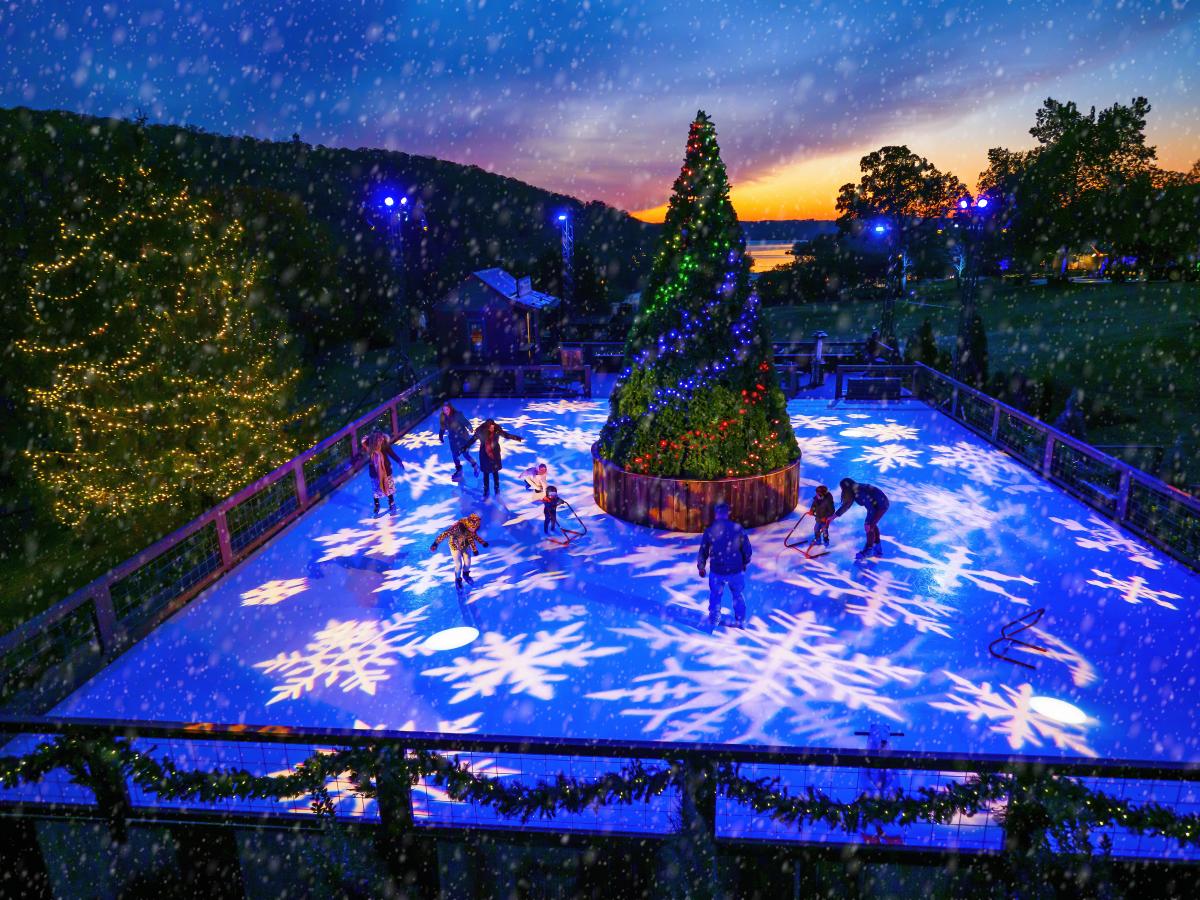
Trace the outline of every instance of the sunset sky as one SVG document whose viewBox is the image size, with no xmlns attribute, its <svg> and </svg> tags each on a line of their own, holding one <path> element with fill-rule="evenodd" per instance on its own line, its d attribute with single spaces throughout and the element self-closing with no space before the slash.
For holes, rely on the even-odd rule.
<svg viewBox="0 0 1200 900">
<path fill-rule="evenodd" d="M 0 76 L 0 104 L 131 117 L 142 109 L 151 121 L 197 125 L 212 131 L 286 140 L 296 131 L 307 142 L 349 147 L 379 146 L 473 164 L 555 190 L 607 202 L 652 218 L 678 171 L 688 124 L 699 107 L 713 116 L 742 218 L 831 217 L 837 187 L 856 176 L 858 157 L 886 143 L 902 143 L 973 184 L 991 146 L 1027 147 L 1034 112 L 1046 96 L 1099 107 L 1144 94 L 1153 104 L 1148 132 L 1164 167 L 1187 169 L 1200 155 L 1200 7 L 1196 0 L 928 2 L 656 2 L 384 2 L 380 0 L 296 0 L 292 3 L 35 0 L 0 9 L 0 30 L 6 44 Z"/>
</svg>

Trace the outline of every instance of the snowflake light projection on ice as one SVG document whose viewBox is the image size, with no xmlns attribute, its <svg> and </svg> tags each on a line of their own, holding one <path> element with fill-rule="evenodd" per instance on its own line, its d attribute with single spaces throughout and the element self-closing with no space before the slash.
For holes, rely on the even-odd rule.
<svg viewBox="0 0 1200 900">
<path fill-rule="evenodd" d="M 868 571 L 857 574 L 843 566 L 813 560 L 797 571 L 790 572 L 781 579 L 787 584 L 799 587 L 817 596 L 851 600 L 844 608 L 845 612 L 860 619 L 865 627 L 892 627 L 902 622 L 922 633 L 928 632 L 951 638 L 946 618 L 954 614 L 954 608 L 930 598 L 912 594 L 910 584 L 898 580 L 889 572 Z"/>
<path fill-rule="evenodd" d="M 467 805 L 463 802 L 452 799 L 446 789 L 433 781 L 422 778 L 412 785 L 412 809 L 414 818 L 429 818 L 432 814 L 429 804 L 433 802 L 460 805 Z M 478 757 L 472 754 L 454 754 L 452 758 L 461 769 L 489 778 L 497 778 L 522 774 L 519 770 L 500 765 L 494 757 Z"/>
<path fill-rule="evenodd" d="M 560 399 L 554 400 L 537 401 L 526 403 L 525 408 L 531 412 L 542 412 L 558 414 L 583 413 L 605 413 L 605 405 L 599 401 L 591 400 L 580 400 Z"/>
<path fill-rule="evenodd" d="M 955 490 L 933 483 L 923 483 L 888 479 L 880 484 L 892 502 L 901 503 L 914 509 L 926 521 L 934 524 L 934 530 L 929 539 L 937 543 L 960 542 L 972 532 L 983 531 L 993 534 L 1000 528 L 1011 530 L 1027 516 L 1027 507 L 1006 501 L 997 508 L 992 509 L 992 499 L 982 490 L 969 484 Z"/>
<path fill-rule="evenodd" d="M 801 451 L 802 460 L 804 465 L 822 467 L 828 466 L 834 456 L 848 448 L 826 435 L 804 436 L 797 435 L 797 441 Z"/>
<path fill-rule="evenodd" d="M 813 704 L 814 714 L 789 723 L 794 733 L 844 709 L 865 709 L 893 719 L 901 718 L 894 701 L 879 691 L 891 683 L 911 684 L 923 674 L 919 670 L 897 665 L 886 658 L 849 653 L 845 644 L 835 640 L 833 628 L 817 622 L 811 610 L 796 614 L 774 609 L 765 620 L 754 615 L 747 629 L 707 632 L 639 621 L 635 627 L 612 629 L 619 634 L 649 644 L 653 649 L 673 651 L 675 655 L 665 657 L 662 670 L 635 677 L 630 686 L 588 694 L 590 698 L 627 704 L 620 714 L 645 718 L 644 730 L 667 740 L 697 740 L 723 732 L 737 716 L 738 742 L 776 739 L 769 730 L 776 715 L 806 703 Z"/>
<path fill-rule="evenodd" d="M 919 460 L 920 451 L 898 444 L 884 444 L 876 447 L 865 447 L 861 456 L 855 458 L 855 462 L 864 462 L 872 464 L 881 472 L 887 472 L 894 468 L 921 468 Z"/>
<path fill-rule="evenodd" d="M 426 493 L 438 486 L 454 487 L 455 483 L 451 477 L 453 469 L 446 460 L 435 453 L 428 455 L 418 462 L 406 458 L 403 472 L 396 472 L 396 478 L 404 482 L 415 501 Z"/>
<path fill-rule="evenodd" d="M 436 431 L 428 429 L 408 431 L 394 443 L 404 450 L 412 451 L 436 447 L 441 444 Z"/>
<path fill-rule="evenodd" d="M 789 422 L 795 431 L 800 429 L 822 431 L 847 424 L 843 419 L 835 416 L 829 416 L 802 414 L 792 414 Z"/>
<path fill-rule="evenodd" d="M 1049 519 L 1075 535 L 1075 542 L 1077 546 L 1102 552 L 1112 552 L 1126 557 L 1129 561 L 1150 569 L 1157 570 L 1162 568 L 1161 561 L 1152 556 L 1149 548 L 1135 540 L 1110 523 L 1092 514 L 1086 524 L 1075 520 L 1051 516 Z"/>
<path fill-rule="evenodd" d="M 328 778 L 325 783 L 335 816 L 339 818 L 353 818 L 376 817 L 378 813 L 376 800 L 359 792 L 354 788 L 350 770 L 346 770 Z M 305 793 L 281 798 L 279 802 L 289 804 L 287 812 L 315 814 L 311 801 Z M 295 774 L 297 766 L 292 766 L 269 772 L 268 777 L 283 777 Z M 316 748 L 314 752 L 329 756 L 335 752 L 333 748 Z M 302 803 L 296 802 L 302 800 L 308 801 Z"/>
<path fill-rule="evenodd" d="M 577 428 L 571 428 L 561 425 L 556 425 L 551 427 L 534 429 L 532 433 L 538 441 L 553 447 L 582 451 L 589 451 L 592 446 L 599 438 L 599 429 L 593 430 Z"/>
<path fill-rule="evenodd" d="M 1063 663 L 1071 673 L 1072 681 L 1077 687 L 1085 687 L 1095 682 L 1099 676 L 1091 662 L 1073 647 L 1055 635 L 1040 627 L 1034 627 L 1028 632 L 1034 636 L 1031 642 L 1042 647 L 1042 652 L 1017 645 L 1012 647 L 1010 652 L 1023 653 L 1030 657 L 1029 661 L 1034 663 L 1044 660 L 1052 660 Z"/>
<path fill-rule="evenodd" d="M 306 590 L 309 586 L 307 578 L 273 580 L 251 590 L 241 594 L 242 606 L 246 607 L 275 605 Z"/>
<path fill-rule="evenodd" d="M 928 461 L 932 465 L 962 471 L 977 483 L 990 487 L 1008 485 L 1017 486 L 1037 484 L 1037 477 L 1023 467 L 1002 451 L 977 445 L 966 441 L 959 441 L 952 445 L 931 445 L 932 454 Z"/>
<path fill-rule="evenodd" d="M 273 688 L 274 694 L 267 706 L 286 699 L 297 699 L 316 688 L 319 681 L 326 687 L 338 686 L 345 692 L 357 690 L 374 696 L 377 684 L 388 679 L 399 658 L 413 658 L 424 654 L 422 637 L 417 635 L 417 628 L 426 617 L 426 606 L 414 611 L 398 613 L 382 621 L 373 619 L 344 621 L 330 620 L 305 647 L 304 652 L 292 651 L 253 665 L 265 673 L 284 676 L 284 681 Z"/>
<path fill-rule="evenodd" d="M 435 588 L 453 583 L 453 571 L 441 553 L 430 556 L 418 564 L 406 564 L 394 569 L 387 570 L 383 573 L 384 581 L 374 589 L 376 593 L 391 591 L 399 591 L 420 596 Z"/>
<path fill-rule="evenodd" d="M 975 554 L 965 547 L 957 546 L 943 550 L 945 558 L 939 558 L 922 549 L 908 546 L 898 541 L 890 541 L 907 556 L 888 556 L 882 562 L 910 569 L 928 569 L 933 572 L 934 580 L 939 590 L 946 593 L 954 592 L 966 581 L 987 592 L 997 594 L 1015 603 L 1029 605 L 1028 599 L 1010 592 L 1008 585 L 1021 585 L 1032 586 L 1038 584 L 1035 580 L 1023 575 L 1011 575 L 984 568 L 976 568 L 971 564 Z"/>
<path fill-rule="evenodd" d="M 1128 579 L 1120 579 L 1105 571 L 1092 568 L 1092 572 L 1097 578 L 1086 581 L 1090 585 L 1116 592 L 1126 603 L 1139 605 L 1146 601 L 1167 609 L 1178 610 L 1178 607 L 1170 600 L 1182 600 L 1182 595 L 1170 591 L 1153 589 L 1148 586 L 1146 580 L 1138 575 L 1133 575 Z"/>
<path fill-rule="evenodd" d="M 573 619 L 581 618 L 587 615 L 587 609 L 584 605 L 574 604 L 567 605 L 559 604 L 538 612 L 538 616 L 542 621 L 547 622 L 569 621 Z"/>
<path fill-rule="evenodd" d="M 509 637 L 489 631 L 473 646 L 469 655 L 456 657 L 449 665 L 424 670 L 422 676 L 438 678 L 459 689 L 449 702 L 454 704 L 475 696 L 489 697 L 505 686 L 510 694 L 525 694 L 546 701 L 554 698 L 554 684 L 567 679 L 566 668 L 584 669 L 592 660 L 624 652 L 624 647 L 594 646 L 593 642 L 583 640 L 580 631 L 584 622 L 578 621 L 552 631 L 537 631 L 530 640 L 525 633 Z"/>
<path fill-rule="evenodd" d="M 999 683 L 1000 692 L 994 691 L 988 681 L 978 684 L 947 671 L 946 675 L 954 684 L 946 700 L 929 703 L 936 709 L 963 714 L 972 722 L 983 720 L 994 723 L 988 730 L 1004 736 L 1011 750 L 1020 750 L 1026 746 L 1039 747 L 1048 739 L 1055 747 L 1091 757 L 1097 755 L 1087 744 L 1084 730 L 1100 723 L 1089 716 L 1078 725 L 1063 723 L 1039 713 L 1029 705 L 1034 696 L 1032 684 L 1024 683 L 1015 688 Z"/>
<path fill-rule="evenodd" d="M 870 423 L 852 427 L 841 432 L 841 436 L 851 438 L 870 438 L 882 443 L 917 439 L 919 435 L 918 429 L 889 420 L 882 423 Z"/>
<path fill-rule="evenodd" d="M 364 555 L 382 558 L 393 558 L 404 548 L 419 542 L 411 535 L 424 536 L 435 535 L 455 518 L 458 506 L 452 498 L 435 504 L 422 505 L 418 511 L 407 510 L 402 513 L 381 515 L 361 520 L 357 528 L 347 527 L 330 534 L 317 536 L 314 541 L 324 548 L 318 562 L 324 562 L 341 558 L 351 558 Z"/>
</svg>

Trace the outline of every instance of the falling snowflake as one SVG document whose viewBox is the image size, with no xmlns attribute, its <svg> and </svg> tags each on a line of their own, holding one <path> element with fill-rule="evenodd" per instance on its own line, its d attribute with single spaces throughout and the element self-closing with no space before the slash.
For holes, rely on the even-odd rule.
<svg viewBox="0 0 1200 900">
<path fill-rule="evenodd" d="M 307 578 L 296 578 L 294 579 L 272 580 L 256 588 L 241 594 L 242 605 L 247 607 L 276 605 L 289 598 L 306 590 L 309 586 Z"/>
<path fill-rule="evenodd" d="M 532 433 L 538 441 L 550 446 L 570 450 L 589 451 L 599 437 L 599 431 L 555 425 L 551 427 L 535 429 Z"/>
<path fill-rule="evenodd" d="M 822 467 L 827 466 L 835 455 L 848 447 L 825 435 L 816 436 L 797 436 L 797 442 L 800 448 L 802 461 L 805 466 L 815 466 Z"/>
<path fill-rule="evenodd" d="M 400 437 L 396 442 L 399 447 L 411 451 L 439 446 L 441 442 L 436 431 L 426 429 L 419 431 L 410 431 Z"/>
<path fill-rule="evenodd" d="M 933 454 L 928 461 L 931 465 L 963 471 L 973 480 L 988 487 L 994 487 L 1004 483 L 1027 483 L 1035 481 L 1035 476 L 1002 451 L 984 447 L 965 441 L 960 441 L 952 445 L 932 445 Z"/>
<path fill-rule="evenodd" d="M 457 656 L 450 665 L 424 670 L 421 675 L 440 679 L 459 688 L 449 702 L 454 704 L 475 696 L 493 696 L 499 688 L 507 686 L 509 694 L 527 694 L 540 700 L 549 700 L 554 698 L 554 684 L 566 680 L 568 675 L 560 670 L 567 667 L 584 668 L 594 659 L 624 652 L 624 647 L 595 647 L 591 641 L 584 641 L 579 633 L 584 623 L 577 621 L 553 631 L 537 631 L 530 640 L 525 633 L 510 637 L 488 631 L 473 647 L 469 656 Z"/>
<path fill-rule="evenodd" d="M 559 604 L 538 612 L 539 618 L 545 622 L 569 621 L 573 619 L 581 618 L 587 614 L 587 608 L 576 604 L 568 605 Z"/>
<path fill-rule="evenodd" d="M 889 572 L 868 571 L 855 574 L 841 566 L 827 565 L 814 559 L 797 571 L 788 573 L 783 579 L 785 583 L 801 588 L 814 595 L 855 601 L 845 604 L 845 612 L 860 619 L 865 627 L 891 627 L 901 622 L 921 632 L 931 632 L 947 637 L 951 636 L 944 619 L 955 611 L 952 607 L 923 596 L 914 596 L 910 585 L 897 579 Z"/>
<path fill-rule="evenodd" d="M 951 593 L 966 581 L 987 592 L 997 594 L 1015 603 L 1028 605 L 1028 599 L 1011 593 L 1005 585 L 1020 585 L 1033 586 L 1038 582 L 1024 575 L 1010 575 L 989 569 L 975 568 L 971 565 L 974 553 L 963 546 L 950 547 L 944 551 L 945 559 L 940 559 L 920 548 L 909 547 L 898 541 L 890 542 L 908 556 L 889 556 L 886 561 L 904 568 L 932 570 L 935 584 L 942 593 Z"/>
<path fill-rule="evenodd" d="M 995 692 L 987 681 L 977 685 L 946 670 L 945 675 L 955 684 L 945 700 L 929 703 L 936 709 L 965 714 L 971 722 L 983 720 L 996 723 L 989 730 L 1005 737 L 1011 750 L 1020 750 L 1027 744 L 1034 747 L 1041 747 L 1044 740 L 1050 740 L 1057 748 L 1092 757 L 1097 755 L 1087 744 L 1082 729 L 1099 724 L 1097 720 L 1087 717 L 1077 725 L 1063 723 L 1039 713 L 1031 707 L 1030 702 L 1034 697 L 1032 684 L 1025 683 L 1013 688 L 1004 684 L 998 685 L 1002 693 Z"/>
<path fill-rule="evenodd" d="M 1115 553 L 1126 556 L 1128 560 L 1147 568 L 1157 570 L 1162 568 L 1162 563 L 1151 555 L 1151 550 L 1132 538 L 1110 523 L 1092 514 L 1085 525 L 1076 520 L 1060 518 L 1051 516 L 1050 520 L 1076 535 L 1075 540 L 1076 545 L 1082 548 Z"/>
<path fill-rule="evenodd" d="M 561 399 L 550 401 L 538 401 L 527 403 L 526 408 L 533 412 L 545 412 L 559 414 L 586 412 L 600 412 L 604 409 L 600 401 L 590 400 L 575 400 Z"/>
<path fill-rule="evenodd" d="M 287 699 L 297 699 L 316 688 L 317 682 L 323 680 L 323 687 L 339 686 L 343 691 L 360 690 L 370 695 L 375 695 L 377 684 L 390 678 L 388 669 L 396 665 L 398 658 L 413 658 L 422 654 L 422 639 L 416 636 L 417 624 L 424 620 L 426 606 L 412 612 L 398 613 L 386 620 L 330 620 L 306 646 L 304 653 L 293 651 L 253 665 L 265 673 L 286 676 L 286 680 L 273 689 L 275 694 L 267 705 Z"/>
<path fill-rule="evenodd" d="M 852 427 L 841 432 L 842 437 L 855 438 L 872 438 L 880 442 L 891 442 L 905 440 L 915 440 L 919 434 L 918 429 L 897 423 L 890 420 L 884 423 L 870 423 Z"/>
<path fill-rule="evenodd" d="M 847 424 L 844 420 L 835 416 L 816 416 L 804 414 L 793 414 L 790 418 L 790 422 L 793 429 L 803 429 L 821 431 Z"/>
<path fill-rule="evenodd" d="M 696 740 L 720 734 L 731 714 L 740 716 L 745 728 L 738 742 L 774 740 L 768 729 L 773 719 L 782 711 L 807 703 L 815 704 L 813 719 L 839 712 L 839 708 L 866 709 L 897 720 L 900 716 L 892 699 L 878 692 L 887 683 L 911 683 L 922 674 L 919 670 L 898 666 L 888 659 L 848 653 L 846 645 L 833 639 L 833 628 L 818 623 L 810 610 L 797 614 L 774 609 L 766 620 L 753 616 L 748 628 L 709 633 L 680 627 L 639 622 L 636 627 L 612 629 L 656 649 L 676 652 L 664 660 L 663 670 L 634 678 L 632 686 L 588 694 L 591 699 L 626 702 L 621 714 L 645 718 L 644 730 L 667 740 Z M 792 727 L 804 728 L 804 721 L 792 721 Z"/>
<path fill-rule="evenodd" d="M 879 446 L 863 448 L 863 454 L 855 459 L 856 462 L 866 462 L 875 465 L 880 472 L 886 472 L 894 468 L 900 468 L 907 467 L 918 468 L 922 465 L 918 461 L 920 453 L 918 450 L 897 444 L 886 444 Z"/>
<path fill-rule="evenodd" d="M 1133 575 L 1127 580 L 1122 580 L 1105 571 L 1092 568 L 1092 572 L 1098 579 L 1088 579 L 1087 584 L 1107 590 L 1117 592 L 1123 601 L 1132 604 L 1140 604 L 1146 600 L 1166 609 L 1178 610 L 1178 606 L 1168 601 L 1182 599 L 1181 595 L 1169 591 L 1151 589 L 1144 578 L 1138 575 Z"/>
</svg>

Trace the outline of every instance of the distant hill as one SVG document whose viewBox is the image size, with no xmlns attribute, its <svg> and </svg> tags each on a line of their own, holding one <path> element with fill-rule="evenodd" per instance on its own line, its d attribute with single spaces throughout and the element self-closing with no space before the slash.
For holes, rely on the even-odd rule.
<svg viewBox="0 0 1200 900">
<path fill-rule="evenodd" d="M 0 303 L 24 302 L 10 293 L 20 282 L 20 266 L 46 252 L 60 217 L 106 175 L 120 174 L 142 159 L 161 180 L 178 180 L 213 198 L 221 208 L 247 225 L 249 238 L 272 258 L 278 297 L 296 333 L 312 346 L 362 337 L 386 342 L 415 306 L 427 306 L 476 268 L 500 265 L 518 274 L 551 270 L 560 239 L 553 216 L 567 210 L 574 216 L 576 248 L 587 251 L 615 296 L 634 290 L 648 265 L 658 229 L 600 202 L 586 203 L 471 166 L 380 149 L 341 149 L 213 134 L 191 127 L 148 125 L 63 112 L 0 109 L 0 254 Z M 387 228 L 380 203 L 387 192 L 403 193 L 425 205 L 428 231 L 411 222 L 404 233 L 403 268 L 396 255 L 396 235 Z"/>
<path fill-rule="evenodd" d="M 803 220 L 782 220 L 742 221 L 742 225 L 748 241 L 796 242 L 803 240 L 811 240 L 819 235 L 837 233 L 837 224 L 831 220 L 801 219 Z"/>
</svg>

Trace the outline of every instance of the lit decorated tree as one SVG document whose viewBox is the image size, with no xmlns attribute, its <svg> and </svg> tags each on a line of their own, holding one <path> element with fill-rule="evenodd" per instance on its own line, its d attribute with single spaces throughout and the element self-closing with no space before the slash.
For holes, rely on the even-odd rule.
<svg viewBox="0 0 1200 900">
<path fill-rule="evenodd" d="M 259 310 L 259 261 L 244 252 L 240 223 L 219 221 L 209 202 L 192 197 L 187 189 L 163 190 L 141 169 L 134 174 L 105 181 L 96 194 L 77 205 L 77 220 L 61 222 L 53 258 L 29 266 L 26 287 L 31 306 L 32 332 L 17 344 L 32 372 L 31 402 L 44 414 L 46 445 L 27 453 L 37 479 L 50 495 L 55 516 L 68 525 L 89 516 L 118 518 L 161 509 L 192 510 L 227 494 L 296 452 L 288 427 L 304 414 L 289 411 L 297 371 L 277 364 L 284 343 Z"/>
<path fill-rule="evenodd" d="M 800 455 L 774 369 L 772 347 L 759 317 L 758 301 L 751 288 L 744 238 L 729 198 L 729 185 L 711 121 L 700 111 L 690 129 L 684 163 L 674 186 L 658 250 L 626 348 L 626 367 L 611 398 L 611 413 L 600 439 L 599 454 L 631 472 L 666 477 L 705 479 L 760 474 L 785 466 Z"/>
</svg>

